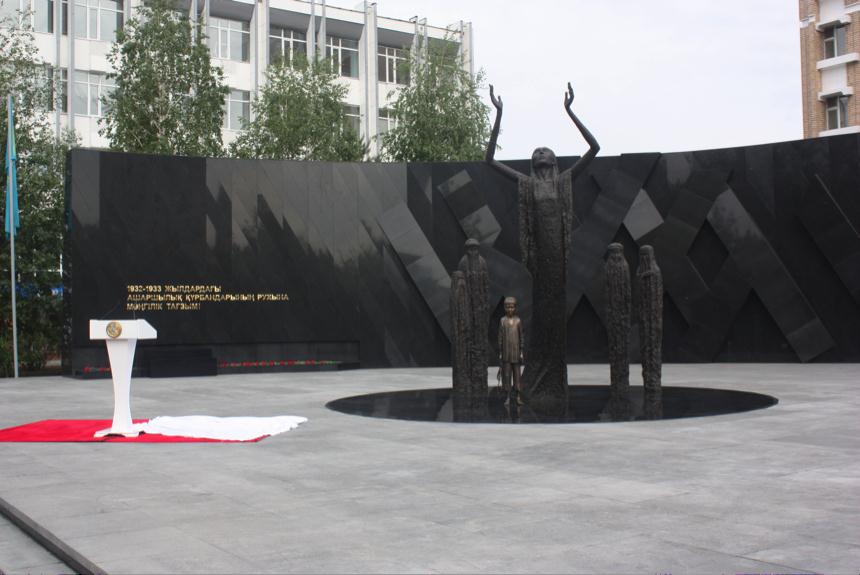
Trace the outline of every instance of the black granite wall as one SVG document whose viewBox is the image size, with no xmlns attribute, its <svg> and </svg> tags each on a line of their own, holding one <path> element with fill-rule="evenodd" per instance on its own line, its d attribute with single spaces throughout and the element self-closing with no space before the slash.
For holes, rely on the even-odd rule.
<svg viewBox="0 0 860 575">
<path fill-rule="evenodd" d="M 455 268 L 467 236 L 479 239 L 492 277 L 490 339 L 493 343 L 504 294 L 519 296 L 523 318 L 529 318 L 530 278 L 519 260 L 515 185 L 481 163 L 427 164 L 347 164 L 164 157 L 77 150 L 71 153 L 68 193 L 69 227 L 66 258 L 70 369 L 77 373 L 107 365 L 101 343 L 89 342 L 87 319 L 144 317 L 158 329 L 159 339 L 143 348 L 211 349 L 220 364 L 255 368 L 268 361 L 360 362 L 362 366 L 447 365 L 449 358 L 447 331 L 449 272 Z M 568 359 L 572 362 L 602 362 L 607 358 L 602 295 L 603 255 L 612 240 L 623 243 L 632 270 L 636 269 L 638 245 L 653 244 L 666 286 L 665 361 L 859 361 L 860 347 L 860 137 L 851 135 L 752 147 L 669 154 L 638 154 L 598 158 L 574 184 L 575 207 L 580 223 L 573 237 L 568 282 Z M 514 161 L 510 166 L 527 172 L 527 161 Z M 576 158 L 560 158 L 562 170 Z"/>
</svg>

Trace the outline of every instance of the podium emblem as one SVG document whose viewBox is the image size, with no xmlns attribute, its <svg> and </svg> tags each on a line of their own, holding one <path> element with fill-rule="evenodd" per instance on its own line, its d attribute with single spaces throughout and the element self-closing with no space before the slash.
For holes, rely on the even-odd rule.
<svg viewBox="0 0 860 575">
<path fill-rule="evenodd" d="M 120 336 L 122 332 L 122 326 L 120 322 L 112 321 L 107 324 L 106 329 L 107 334 L 110 338 L 114 339 Z"/>
</svg>

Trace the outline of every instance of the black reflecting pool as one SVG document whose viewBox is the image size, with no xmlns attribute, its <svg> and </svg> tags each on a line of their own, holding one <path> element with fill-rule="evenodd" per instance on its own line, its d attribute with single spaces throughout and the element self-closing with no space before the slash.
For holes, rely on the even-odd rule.
<svg viewBox="0 0 860 575">
<path fill-rule="evenodd" d="M 609 386 L 569 386 L 569 401 L 567 406 L 538 409 L 526 403 L 520 406 L 506 405 L 504 397 L 493 387 L 485 402 L 470 406 L 455 405 L 450 388 L 413 390 L 376 393 L 342 398 L 329 402 L 326 406 L 333 410 L 349 414 L 371 417 L 423 421 L 475 423 L 584 423 L 668 419 L 708 416 L 742 412 L 766 408 L 776 404 L 778 400 L 771 396 L 749 392 L 708 388 L 664 387 L 660 396 L 646 395 L 641 387 L 631 387 L 627 397 L 611 397 Z"/>
</svg>

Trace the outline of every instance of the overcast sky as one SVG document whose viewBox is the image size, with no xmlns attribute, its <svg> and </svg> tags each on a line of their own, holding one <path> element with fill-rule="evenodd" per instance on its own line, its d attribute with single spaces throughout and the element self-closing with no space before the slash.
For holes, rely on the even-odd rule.
<svg viewBox="0 0 860 575">
<path fill-rule="evenodd" d="M 377 0 L 378 15 L 397 18 L 426 17 L 429 24 L 442 27 L 463 20 L 473 22 L 475 62 L 505 101 L 499 159 L 527 158 L 538 145 L 550 146 L 559 155 L 579 155 L 586 146 L 563 111 L 563 94 L 568 80 L 576 93 L 574 109 L 602 145 L 601 156 L 633 152 L 667 152 L 746 145 L 802 138 L 800 78 L 799 20 L 796 0 L 543 0 L 539 2 L 495 0 Z M 330 6 L 353 8 L 359 3 L 355 0 L 327 0 Z"/>
</svg>

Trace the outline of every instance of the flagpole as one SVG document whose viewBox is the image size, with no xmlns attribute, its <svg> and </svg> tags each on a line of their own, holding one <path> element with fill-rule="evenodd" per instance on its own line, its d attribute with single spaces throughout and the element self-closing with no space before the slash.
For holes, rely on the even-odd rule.
<svg viewBox="0 0 860 575">
<path fill-rule="evenodd" d="M 8 116 L 6 161 L 7 181 L 5 222 L 6 231 L 10 238 L 10 279 L 12 314 L 13 352 L 14 379 L 19 377 L 17 334 L 15 252 L 15 237 L 18 224 L 17 193 L 17 172 L 16 168 L 17 154 L 15 149 L 14 128 L 14 103 L 11 93 L 7 100 L 7 106 Z"/>
<path fill-rule="evenodd" d="M 15 233 L 10 234 L 11 275 L 10 282 L 11 287 L 12 317 L 13 347 L 14 378 L 19 378 L 18 352 L 17 335 L 16 300 L 15 247 Z"/>
</svg>

